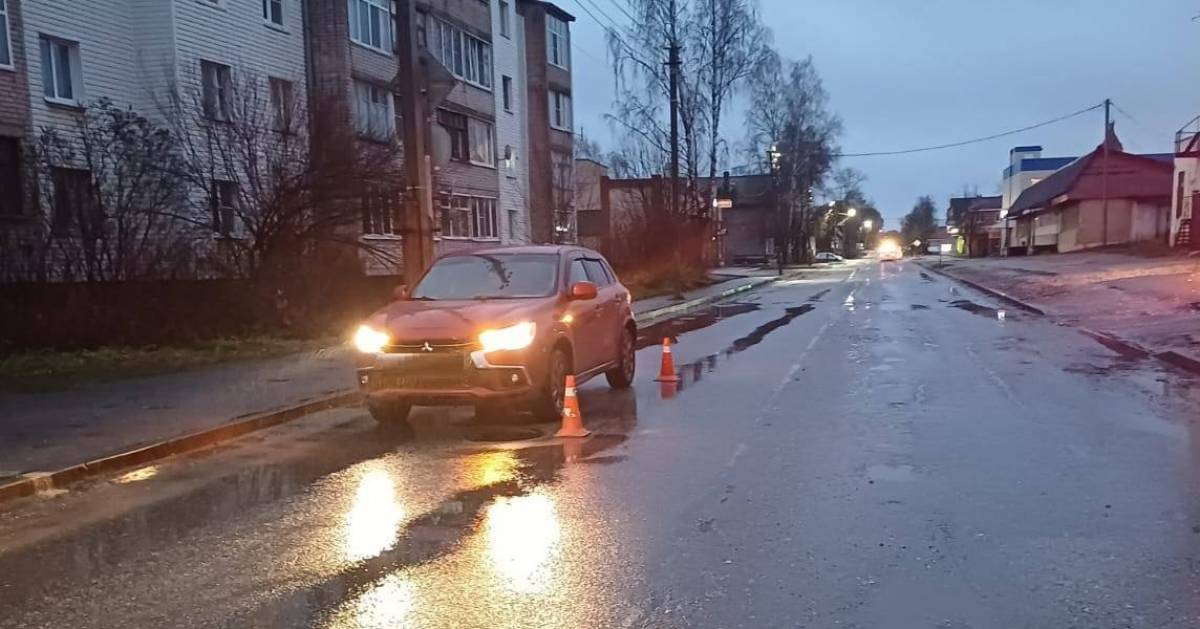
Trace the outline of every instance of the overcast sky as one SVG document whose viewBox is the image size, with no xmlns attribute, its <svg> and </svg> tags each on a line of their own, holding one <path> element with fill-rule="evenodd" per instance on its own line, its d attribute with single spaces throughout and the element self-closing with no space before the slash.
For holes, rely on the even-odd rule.
<svg viewBox="0 0 1200 629">
<path fill-rule="evenodd" d="M 1170 152 L 1175 131 L 1200 112 L 1200 20 L 1199 0 L 758 0 L 766 22 L 774 28 L 776 46 L 786 58 L 799 59 L 811 54 L 846 128 L 840 143 L 846 153 L 903 149 L 957 141 L 1022 127 L 1063 115 L 1110 98 L 1133 119 L 1114 111 L 1118 134 L 1130 152 Z M 981 194 L 996 194 L 1011 146 L 1040 143 L 1046 156 L 1075 156 L 1091 150 L 1102 139 L 1103 113 L 1098 111 L 1044 128 L 967 147 L 896 157 L 845 158 L 843 162 L 868 174 L 866 190 L 893 229 L 921 194 L 933 195 L 940 209 L 965 185 L 977 186 Z M 581 7 L 597 10 L 586 0 L 557 0 L 578 19 L 574 26 L 574 78 L 576 125 L 609 150 L 613 133 L 602 117 L 613 102 L 613 82 L 602 29 Z M 744 128 L 740 113 L 722 131 L 733 140 L 739 139 Z M 626 0 L 591 0 L 613 18 L 625 18 L 613 4 Z"/>
</svg>

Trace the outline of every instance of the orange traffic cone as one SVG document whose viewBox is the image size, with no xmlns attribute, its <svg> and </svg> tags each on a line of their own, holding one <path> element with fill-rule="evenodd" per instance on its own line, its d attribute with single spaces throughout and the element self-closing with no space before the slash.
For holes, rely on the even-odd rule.
<svg viewBox="0 0 1200 629">
<path fill-rule="evenodd" d="M 656 380 L 659 382 L 679 382 L 679 377 L 675 372 L 672 354 L 670 338 L 664 337 L 662 345 L 662 355 L 660 373 Z"/>
<path fill-rule="evenodd" d="M 562 415 L 562 424 L 560 430 L 556 433 L 555 437 L 586 437 L 591 433 L 584 427 L 581 412 L 576 393 L 575 379 L 573 375 L 567 375 L 566 377 Z"/>
</svg>

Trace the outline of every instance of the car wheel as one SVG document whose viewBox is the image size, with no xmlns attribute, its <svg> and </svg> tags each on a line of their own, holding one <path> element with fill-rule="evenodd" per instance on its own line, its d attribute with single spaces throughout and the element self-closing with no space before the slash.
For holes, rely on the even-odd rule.
<svg viewBox="0 0 1200 629">
<path fill-rule="evenodd" d="M 368 410 L 371 416 L 381 425 L 390 425 L 407 424 L 407 420 L 411 409 L 411 404 L 399 402 L 390 402 L 379 401 L 377 402 L 368 402 Z"/>
<path fill-rule="evenodd" d="M 632 331 L 625 329 L 622 333 L 617 366 L 605 374 L 608 384 L 615 389 L 628 389 L 632 384 L 634 379 L 636 362 L 636 337 Z"/>
<path fill-rule="evenodd" d="M 552 351 L 547 364 L 547 377 L 541 391 L 534 401 L 532 411 L 537 418 L 542 421 L 556 421 L 561 418 L 565 393 L 565 377 L 571 373 L 570 359 L 566 351 L 561 348 L 557 348 Z"/>
</svg>

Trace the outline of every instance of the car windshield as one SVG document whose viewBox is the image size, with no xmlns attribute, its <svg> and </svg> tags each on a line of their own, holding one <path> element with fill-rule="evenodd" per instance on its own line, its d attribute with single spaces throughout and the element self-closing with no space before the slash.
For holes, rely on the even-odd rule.
<svg viewBox="0 0 1200 629">
<path fill-rule="evenodd" d="M 434 264 L 412 292 L 412 299 L 431 300 L 457 300 L 523 298 L 545 297 L 553 293 L 557 273 L 557 256 L 548 254 L 481 254 L 447 257 Z"/>
</svg>

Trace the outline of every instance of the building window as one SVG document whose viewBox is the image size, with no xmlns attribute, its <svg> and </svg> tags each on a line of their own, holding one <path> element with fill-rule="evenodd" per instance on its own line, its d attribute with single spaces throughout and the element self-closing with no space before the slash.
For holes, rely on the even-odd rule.
<svg viewBox="0 0 1200 629">
<path fill-rule="evenodd" d="M 390 8 L 391 0 L 347 0 L 350 37 L 352 41 L 373 49 L 390 54 L 393 48 L 392 21 L 392 16 Z"/>
<path fill-rule="evenodd" d="M 395 113 L 393 96 L 387 88 L 361 81 L 354 81 L 355 96 L 354 111 L 356 129 L 362 136 L 378 140 L 386 141 L 395 137 Z"/>
<path fill-rule="evenodd" d="M 97 235 L 102 219 L 99 206 L 95 201 L 92 185 L 91 173 L 86 170 L 54 167 L 51 171 L 54 198 L 51 210 L 51 235 L 60 237 L 69 235 L 77 227 L 84 236 Z"/>
<path fill-rule="evenodd" d="M 510 25 L 509 3 L 504 0 L 500 0 L 498 4 L 500 34 L 504 37 L 511 38 Z"/>
<path fill-rule="evenodd" d="M 273 128 L 279 131 L 291 131 L 294 117 L 294 84 L 290 81 L 270 76 L 269 80 L 270 96 L 270 102 L 273 118 Z"/>
<path fill-rule="evenodd" d="M 466 116 L 443 109 L 438 111 L 438 122 L 446 130 L 450 137 L 451 158 L 456 160 L 467 161 L 470 149 L 468 137 L 468 125 Z"/>
<path fill-rule="evenodd" d="M 454 76 L 484 89 L 492 89 L 493 66 L 491 45 L 487 42 L 468 34 L 458 27 L 442 20 L 431 19 L 433 26 L 428 49 Z"/>
<path fill-rule="evenodd" d="M 224 236 L 236 235 L 239 231 L 239 223 L 237 213 L 237 184 L 229 181 L 212 180 L 209 198 L 209 203 L 213 231 L 218 234 Z"/>
<path fill-rule="evenodd" d="M 496 199 L 491 197 L 482 197 L 459 195 L 450 196 L 449 204 L 443 208 L 442 225 L 442 236 L 452 238 L 498 239 L 498 229 Z"/>
<path fill-rule="evenodd" d="M 77 43 L 65 41 L 42 36 L 40 42 L 44 97 L 49 101 L 75 104 L 80 100 L 81 84 L 79 47 Z"/>
<path fill-rule="evenodd" d="M 507 217 L 508 237 L 511 242 L 519 239 L 518 231 L 518 210 L 508 210 Z"/>
<path fill-rule="evenodd" d="M 400 221 L 398 211 L 400 205 L 392 195 L 375 193 L 364 196 L 362 200 L 362 233 L 368 235 L 396 235 L 400 233 Z"/>
<path fill-rule="evenodd" d="M 571 131 L 572 127 L 572 119 L 571 100 L 569 95 L 558 91 L 550 90 L 549 95 L 550 123 L 552 128 L 565 131 Z"/>
<path fill-rule="evenodd" d="M 6 0 L 0 0 L 0 67 L 10 68 L 14 67 L 11 42 L 8 13 L 6 5 Z"/>
<path fill-rule="evenodd" d="M 469 197 L 461 196 L 451 196 L 449 205 L 444 210 L 443 215 L 442 236 L 452 238 L 469 238 L 472 219 Z"/>
<path fill-rule="evenodd" d="M 513 110 L 512 97 L 512 78 L 508 76 L 502 76 L 502 83 L 503 107 L 506 111 L 510 112 Z"/>
<path fill-rule="evenodd" d="M 215 120 L 230 120 L 232 111 L 232 76 L 230 66 L 213 62 L 201 60 L 202 99 L 203 109 L 206 116 Z"/>
<path fill-rule="evenodd" d="M 497 229 L 496 198 L 472 197 L 470 203 L 472 211 L 474 228 L 474 237 L 482 239 L 493 239 L 498 238 Z"/>
<path fill-rule="evenodd" d="M 468 131 L 470 146 L 469 162 L 476 164 L 490 166 L 495 166 L 494 131 L 492 124 L 473 118 L 468 118 Z"/>
<path fill-rule="evenodd" d="M 11 137 L 0 137 L 0 216 L 23 216 L 23 196 L 21 153 L 20 139 Z"/>
<path fill-rule="evenodd" d="M 263 19 L 269 23 L 279 26 L 283 26 L 283 0 L 262 0 L 263 15 Z"/>
<path fill-rule="evenodd" d="M 569 69 L 569 35 L 567 22 L 556 17 L 547 15 L 547 57 L 550 64 L 566 69 Z"/>
</svg>

